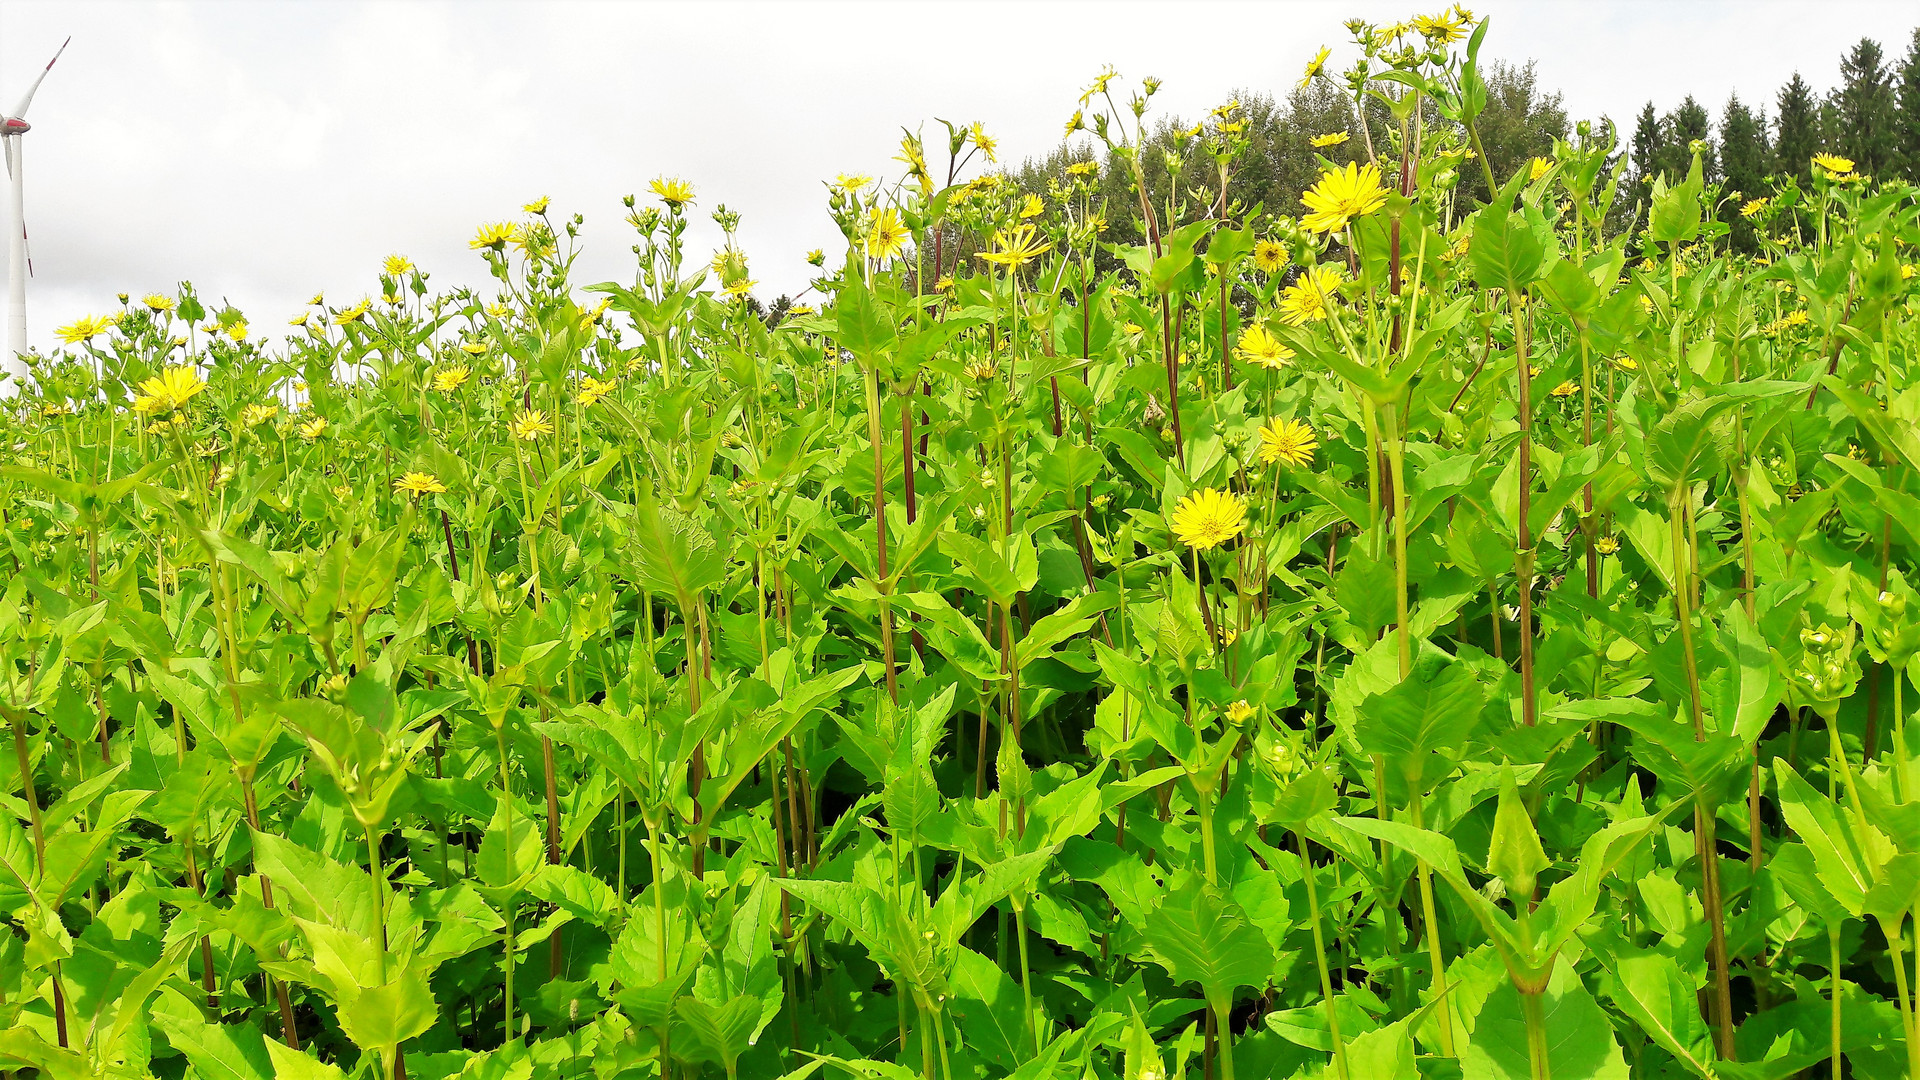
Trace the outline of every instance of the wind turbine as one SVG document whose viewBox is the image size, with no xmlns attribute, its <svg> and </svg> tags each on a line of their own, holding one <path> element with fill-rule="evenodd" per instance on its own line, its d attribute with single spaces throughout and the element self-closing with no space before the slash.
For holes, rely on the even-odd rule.
<svg viewBox="0 0 1920 1080">
<path fill-rule="evenodd" d="M 8 330 L 7 346 L 0 367 L 12 378 L 0 387 L 0 397 L 14 395 L 25 378 L 27 366 L 23 357 L 27 350 L 26 317 L 26 278 L 30 270 L 24 215 L 22 137 L 30 128 L 25 115 L 36 92 L 70 41 L 70 36 L 37 77 L 14 109 L 0 120 L 0 140 L 4 141 L 5 162 L 11 179 L 11 211 L 8 256 L 9 291 L 7 308 Z"/>
</svg>

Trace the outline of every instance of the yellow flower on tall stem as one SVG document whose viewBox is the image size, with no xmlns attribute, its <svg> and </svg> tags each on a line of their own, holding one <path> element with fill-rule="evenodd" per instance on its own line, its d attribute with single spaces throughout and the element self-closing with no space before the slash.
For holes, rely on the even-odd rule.
<svg viewBox="0 0 1920 1080">
<path fill-rule="evenodd" d="M 443 369 L 433 374 L 431 384 L 432 390 L 445 394 L 452 394 L 461 388 L 467 381 L 470 375 L 470 369 L 463 365 Z"/>
<path fill-rule="evenodd" d="M 1826 154 L 1817 154 L 1812 157 L 1811 163 L 1834 177 L 1844 176 L 1852 173 L 1855 168 L 1855 162 L 1848 158 L 1836 155 Z"/>
<path fill-rule="evenodd" d="M 1315 186 L 1302 194 L 1301 199 L 1310 212 L 1300 223 L 1311 232 L 1334 233 L 1344 230 L 1352 220 L 1375 211 L 1385 204 L 1388 194 L 1381 184 L 1381 175 L 1377 166 L 1370 164 L 1361 167 L 1357 162 L 1348 164 L 1345 168 L 1325 172 Z"/>
<path fill-rule="evenodd" d="M 866 240 L 868 254 L 879 261 L 891 258 L 904 252 L 912 234 L 901 219 L 897 210 L 890 207 L 875 214 L 868 229 Z"/>
<path fill-rule="evenodd" d="M 449 489 L 431 473 L 410 471 L 394 481 L 395 490 L 411 495 L 416 499 L 424 495 L 434 493 L 444 493 Z"/>
<path fill-rule="evenodd" d="M 1257 323 L 1243 332 L 1239 340 L 1237 351 L 1241 359 L 1257 366 L 1271 370 L 1288 366 L 1295 355 L 1294 351 L 1281 342 L 1264 326 Z"/>
<path fill-rule="evenodd" d="M 672 207 L 679 208 L 694 200 L 694 192 L 690 183 L 678 178 L 659 177 L 650 182 L 649 189 L 653 194 Z"/>
<path fill-rule="evenodd" d="M 555 429 L 542 410 L 529 410 L 521 413 L 509 423 L 509 435 L 517 441 L 531 442 L 543 435 L 551 435 Z"/>
<path fill-rule="evenodd" d="M 1288 259 L 1288 249 L 1276 240 L 1262 239 L 1254 245 L 1253 260 L 1256 268 L 1263 273 L 1272 275 L 1284 268 Z"/>
<path fill-rule="evenodd" d="M 1197 551 L 1211 550 L 1231 540 L 1243 531 L 1246 519 L 1245 504 L 1238 496 L 1212 488 L 1207 488 L 1189 495 L 1177 504 L 1171 528 L 1177 540 Z"/>
<path fill-rule="evenodd" d="M 979 258 L 1004 267 L 1010 271 L 1016 270 L 1051 249 L 1051 242 L 1042 243 L 1037 240 L 1037 230 L 1032 224 L 1023 224 L 1010 229 L 997 230 L 993 235 L 994 251 L 977 253 Z"/>
<path fill-rule="evenodd" d="M 140 393 L 154 402 L 153 411 L 167 412 L 181 407 L 207 387 L 192 366 L 183 365 L 168 368 L 159 376 L 142 381 L 138 388 Z"/>
<path fill-rule="evenodd" d="M 1296 467 L 1311 465 L 1318 445 L 1317 438 L 1312 428 L 1304 423 L 1290 419 L 1276 419 L 1264 425 L 1260 431 L 1259 455 L 1262 462 L 1268 464 L 1279 462 Z"/>
<path fill-rule="evenodd" d="M 1319 266 L 1306 271 L 1294 284 L 1283 291 L 1280 304 L 1281 319 L 1285 324 L 1296 326 L 1326 319 L 1343 278 L 1339 270 L 1329 266 Z"/>
<path fill-rule="evenodd" d="M 330 426 L 328 420 L 324 417 L 316 417 L 298 425 L 296 429 L 298 435 L 303 439 L 309 442 L 315 441 L 324 435 Z"/>
</svg>

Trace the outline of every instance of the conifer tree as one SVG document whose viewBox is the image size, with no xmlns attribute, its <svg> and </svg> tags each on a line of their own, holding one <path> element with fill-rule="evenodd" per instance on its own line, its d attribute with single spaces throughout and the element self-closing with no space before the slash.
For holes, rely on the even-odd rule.
<svg viewBox="0 0 1920 1080">
<path fill-rule="evenodd" d="M 1909 181 L 1920 182 L 1920 27 L 1915 27 L 1906 55 L 1895 74 L 1894 85 L 1896 118 L 1894 138 L 1895 150 L 1899 157 L 1898 173 Z"/>
<path fill-rule="evenodd" d="M 1638 115 L 1629 148 L 1630 174 L 1630 187 L 1626 203 L 1643 206 L 1650 198 L 1652 180 L 1658 169 L 1664 146 L 1664 133 L 1652 103 L 1648 102 Z"/>
<path fill-rule="evenodd" d="M 1803 183 L 1810 181 L 1810 158 L 1821 149 L 1818 109 L 1812 89 L 1797 71 L 1778 93 L 1774 143 L 1776 168 L 1782 175 L 1798 177 Z"/>
<path fill-rule="evenodd" d="M 1703 159 L 1703 174 L 1708 183 L 1719 179 L 1719 164 L 1710 139 L 1710 114 L 1690 93 L 1674 111 L 1662 118 L 1663 136 L 1661 153 L 1656 159 L 1657 171 L 1666 173 L 1672 182 L 1676 182 L 1685 176 L 1691 165 L 1691 144 L 1697 141 L 1708 143 Z"/>
<path fill-rule="evenodd" d="M 1766 177 L 1772 166 L 1772 155 L 1768 143 L 1764 111 L 1757 115 L 1734 95 L 1729 98 L 1724 110 L 1720 126 L 1719 158 L 1729 200 L 1721 209 L 1721 216 L 1731 227 L 1731 241 L 1736 249 L 1749 252 L 1757 250 L 1754 230 L 1738 210 L 1744 202 L 1767 193 Z"/>
<path fill-rule="evenodd" d="M 1883 174 L 1895 160 L 1895 101 L 1892 84 L 1893 74 L 1884 62 L 1884 55 L 1880 44 L 1863 37 L 1841 62 L 1841 85 L 1834 90 L 1830 98 L 1833 120 L 1830 143 L 1837 152 L 1852 159 L 1860 171 L 1873 175 Z"/>
</svg>

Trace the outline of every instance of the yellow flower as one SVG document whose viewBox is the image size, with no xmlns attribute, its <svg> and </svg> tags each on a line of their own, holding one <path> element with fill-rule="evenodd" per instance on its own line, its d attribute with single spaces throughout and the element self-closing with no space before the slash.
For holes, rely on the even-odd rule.
<svg viewBox="0 0 1920 1080">
<path fill-rule="evenodd" d="M 1239 535 L 1245 525 L 1245 506 L 1240 498 L 1228 492 L 1207 488 L 1189 495 L 1177 505 L 1172 524 L 1173 533 L 1180 542 L 1201 551 L 1213 549 Z"/>
<path fill-rule="evenodd" d="M 522 412 L 509 423 L 509 436 L 518 441 L 532 442 L 542 435 L 552 434 L 554 429 L 543 410 L 532 410 Z"/>
<path fill-rule="evenodd" d="M 1038 243 L 1035 226 L 1029 224 L 1022 224 L 1006 230 L 996 230 L 993 237 L 995 251 L 978 253 L 979 258 L 1005 267 L 1010 271 L 1016 270 L 1051 249 L 1051 243 Z"/>
<path fill-rule="evenodd" d="M 1322 47 L 1306 67 L 1297 88 L 1305 89 L 1315 77 L 1320 74 L 1330 55 L 1330 48 Z"/>
<path fill-rule="evenodd" d="M 1740 214 L 1745 218 L 1751 218 L 1755 217 L 1764 211 L 1770 203 L 1769 197 L 1760 197 L 1745 202 L 1741 208 Z"/>
<path fill-rule="evenodd" d="M 1277 419 L 1261 426 L 1259 455 L 1262 462 L 1269 464 L 1281 462 L 1291 466 L 1303 467 L 1312 463 L 1318 444 L 1316 434 L 1311 427 L 1299 421 L 1288 419 Z"/>
<path fill-rule="evenodd" d="M 1288 259 L 1288 252 L 1286 247 L 1276 241 L 1264 239 L 1256 243 L 1253 254 L 1254 262 L 1257 269 L 1270 275 L 1278 272 L 1285 266 Z"/>
<path fill-rule="evenodd" d="M 1601 536 L 1594 541 L 1594 550 L 1601 555 L 1608 555 L 1616 553 L 1619 549 L 1619 542 L 1613 536 Z"/>
<path fill-rule="evenodd" d="M 1786 315 L 1780 322 L 1787 327 L 1795 327 L 1807 325 L 1810 321 L 1810 316 L 1806 310 L 1796 310 Z"/>
<path fill-rule="evenodd" d="M 1902 264 L 1901 269 L 1901 274 L 1902 280 L 1909 280 L 1915 277 L 1916 273 L 1916 267 L 1912 264 Z"/>
<path fill-rule="evenodd" d="M 896 209 L 890 207 L 872 216 L 866 240 L 868 252 L 873 258 L 883 260 L 903 253 L 912 234 L 902 221 Z"/>
<path fill-rule="evenodd" d="M 432 474 L 423 472 L 409 471 L 394 482 L 395 490 L 409 494 L 417 498 L 423 495 L 433 493 L 444 493 L 449 489 Z"/>
<path fill-rule="evenodd" d="M 654 179 L 649 185 L 649 190 L 670 207 L 679 208 L 694 200 L 694 192 L 690 183 L 678 178 L 668 178 L 663 176 Z"/>
<path fill-rule="evenodd" d="M 1558 398 L 1570 397 L 1578 392 L 1579 387 L 1571 381 L 1564 381 L 1550 391 L 1550 396 Z"/>
<path fill-rule="evenodd" d="M 1239 726 L 1255 715 L 1256 711 L 1244 698 L 1230 704 L 1225 711 L 1225 718 L 1230 725 Z"/>
<path fill-rule="evenodd" d="M 983 125 L 976 121 L 970 126 L 969 133 L 974 144 L 983 155 L 987 163 L 991 164 L 996 163 L 997 140 L 985 133 Z"/>
<path fill-rule="evenodd" d="M 805 259 L 807 263 L 816 267 L 823 266 L 825 259 L 824 250 L 817 248 L 811 250 L 806 254 Z"/>
<path fill-rule="evenodd" d="M 1315 148 L 1325 148 L 1343 144 L 1350 139 L 1350 133 L 1343 131 L 1314 136 L 1310 140 L 1310 145 Z"/>
<path fill-rule="evenodd" d="M 1416 16 L 1412 21 L 1412 27 L 1433 43 L 1442 45 L 1454 43 L 1465 37 L 1465 26 L 1468 20 L 1455 12 L 1450 11 L 1434 16 Z"/>
<path fill-rule="evenodd" d="M 446 394 L 450 394 L 460 389 L 470 377 L 470 369 L 465 366 L 455 366 L 436 371 L 432 377 L 431 386 L 434 391 Z"/>
<path fill-rule="evenodd" d="M 1330 266 L 1318 266 L 1302 274 L 1296 283 L 1283 291 L 1280 306 L 1282 321 L 1295 326 L 1326 319 L 1337 289 L 1342 282 L 1342 275 L 1338 269 Z"/>
<path fill-rule="evenodd" d="M 490 317 L 497 319 L 504 319 L 510 316 L 511 310 L 505 303 L 493 302 L 486 305 L 484 312 Z"/>
<path fill-rule="evenodd" d="M 329 421 L 324 417 L 316 417 L 298 425 L 296 429 L 297 433 L 302 439 L 311 442 L 323 436 L 329 427 Z"/>
<path fill-rule="evenodd" d="M 170 311 L 176 306 L 174 298 L 161 294 L 149 294 L 143 298 L 143 303 L 152 311 L 156 313 L 162 313 Z"/>
<path fill-rule="evenodd" d="M 241 419 L 244 427 L 251 428 L 274 418 L 279 412 L 279 406 L 266 404 L 254 404 L 248 406 L 243 410 Z"/>
<path fill-rule="evenodd" d="M 308 302 L 308 306 L 321 306 L 324 302 L 324 294 L 321 292 L 315 292 Z"/>
<path fill-rule="evenodd" d="M 1529 182 L 1536 181 L 1540 179 L 1550 171 L 1552 164 L 1546 158 L 1536 157 L 1531 160 L 1529 168 Z"/>
<path fill-rule="evenodd" d="M 1632 371 L 1638 370 L 1639 366 L 1637 360 L 1631 357 L 1625 356 L 1614 357 L 1614 364 L 1623 370 Z"/>
<path fill-rule="evenodd" d="M 1816 154 L 1811 160 L 1811 164 L 1834 176 L 1842 176 L 1852 173 L 1856 164 L 1850 159 L 1836 155 L 1824 154 Z"/>
<path fill-rule="evenodd" d="M 342 483 L 332 487 L 331 492 L 337 501 L 343 502 L 349 499 L 353 493 L 352 488 L 350 484 Z"/>
<path fill-rule="evenodd" d="M 514 237 L 516 230 L 512 225 L 497 222 L 482 224 L 478 229 L 475 236 L 470 242 L 470 249 L 491 249 L 495 251 L 503 250 L 506 244 Z"/>
<path fill-rule="evenodd" d="M 1314 232 L 1334 233 L 1345 229 L 1352 219 L 1363 216 L 1380 208 L 1386 202 L 1387 193 L 1382 186 L 1378 167 L 1371 164 L 1362 167 L 1356 163 L 1349 163 L 1345 168 L 1326 172 L 1314 187 L 1303 193 L 1302 201 L 1311 212 L 1301 220 L 1302 226 Z"/>
<path fill-rule="evenodd" d="M 582 407 L 590 407 L 616 389 L 616 383 L 611 380 L 601 380 L 591 376 L 583 376 L 576 399 Z"/>
<path fill-rule="evenodd" d="M 138 385 L 139 392 L 155 401 L 154 412 L 168 412 L 181 407 L 206 388 L 206 383 L 202 381 L 193 366 L 177 366 L 166 369 L 160 376 L 144 380 Z"/>
<path fill-rule="evenodd" d="M 94 337 L 106 332 L 115 324 L 111 317 L 85 316 L 68 325 L 56 329 L 55 334 L 63 343 L 71 345 L 90 340 Z"/>
<path fill-rule="evenodd" d="M 873 182 L 870 177 L 863 175 L 851 175 L 843 173 L 837 175 L 833 185 L 848 195 L 855 195 Z"/>
<path fill-rule="evenodd" d="M 370 311 L 372 305 L 369 299 L 363 298 L 361 301 L 335 314 L 334 322 L 342 325 L 357 322 Z"/>
<path fill-rule="evenodd" d="M 1240 335 L 1237 352 L 1241 359 L 1263 368 L 1276 369 L 1287 366 L 1295 355 L 1293 350 L 1282 343 L 1263 325 L 1255 323 Z"/>
<path fill-rule="evenodd" d="M 1026 195 L 1019 213 L 1020 219 L 1028 219 L 1039 215 L 1044 212 L 1044 201 L 1035 193 Z"/>
<path fill-rule="evenodd" d="M 248 333 L 248 325 L 243 321 L 237 321 L 226 328 L 226 332 L 230 339 L 237 343 L 244 342 Z"/>
<path fill-rule="evenodd" d="M 485 355 L 489 350 L 488 344 L 484 341 L 467 340 L 462 342 L 460 349 L 469 355 L 476 356 Z"/>
<path fill-rule="evenodd" d="M 383 271 L 390 277 L 398 278 L 409 274 L 415 268 L 409 259 L 402 255 L 396 254 L 391 254 L 383 261 Z"/>
<path fill-rule="evenodd" d="M 144 416 L 164 410 L 164 405 L 160 400 L 148 395 L 142 394 L 136 396 L 130 407 L 135 414 Z"/>
<path fill-rule="evenodd" d="M 70 405 L 63 403 L 51 403 L 41 406 L 41 415 L 46 418 L 55 418 L 63 416 L 72 415 L 74 411 Z"/>
<path fill-rule="evenodd" d="M 983 359 L 970 360 L 964 367 L 964 373 L 979 382 L 986 382 L 994 378 L 997 373 L 997 364 L 991 359 Z"/>
<path fill-rule="evenodd" d="M 1071 176 L 1076 176 L 1092 174 L 1098 170 L 1098 163 L 1091 160 L 1072 162 L 1066 168 L 1066 173 Z"/>
<path fill-rule="evenodd" d="M 544 195 L 521 207 L 524 212 L 537 215 L 545 215 L 550 202 L 549 197 Z"/>
<path fill-rule="evenodd" d="M 307 326 L 310 318 L 310 313 L 303 312 L 291 317 L 288 321 L 288 325 L 293 326 L 303 327 Z"/>
</svg>

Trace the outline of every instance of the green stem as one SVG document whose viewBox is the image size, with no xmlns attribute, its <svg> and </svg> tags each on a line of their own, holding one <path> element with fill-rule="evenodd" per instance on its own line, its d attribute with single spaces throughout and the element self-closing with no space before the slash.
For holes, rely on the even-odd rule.
<svg viewBox="0 0 1920 1080">
<path fill-rule="evenodd" d="M 1541 994 L 1521 991 L 1521 998 L 1526 1026 L 1532 1080 L 1551 1080 L 1550 1068 Z"/>
<path fill-rule="evenodd" d="M 1333 995 L 1315 879 L 1304 834 L 1296 828 L 1294 835 L 1307 895 L 1308 906 L 1310 910 L 1316 961 L 1331 1038 L 1336 1080 L 1348 1080 L 1343 1041 L 1340 1030 L 1335 1000 Z"/>
<path fill-rule="evenodd" d="M 1444 956 L 1440 941 L 1438 920 L 1429 865 L 1423 858 L 1417 861 L 1417 872 L 1426 942 L 1432 969 L 1431 994 L 1438 1007 L 1439 1023 L 1442 1052 L 1449 1057 L 1457 1057 L 1453 1028 L 1452 1007 L 1447 999 L 1448 989 Z M 1412 794 L 1410 806 L 1412 823 L 1415 829 L 1424 828 L 1421 794 Z"/>
</svg>

